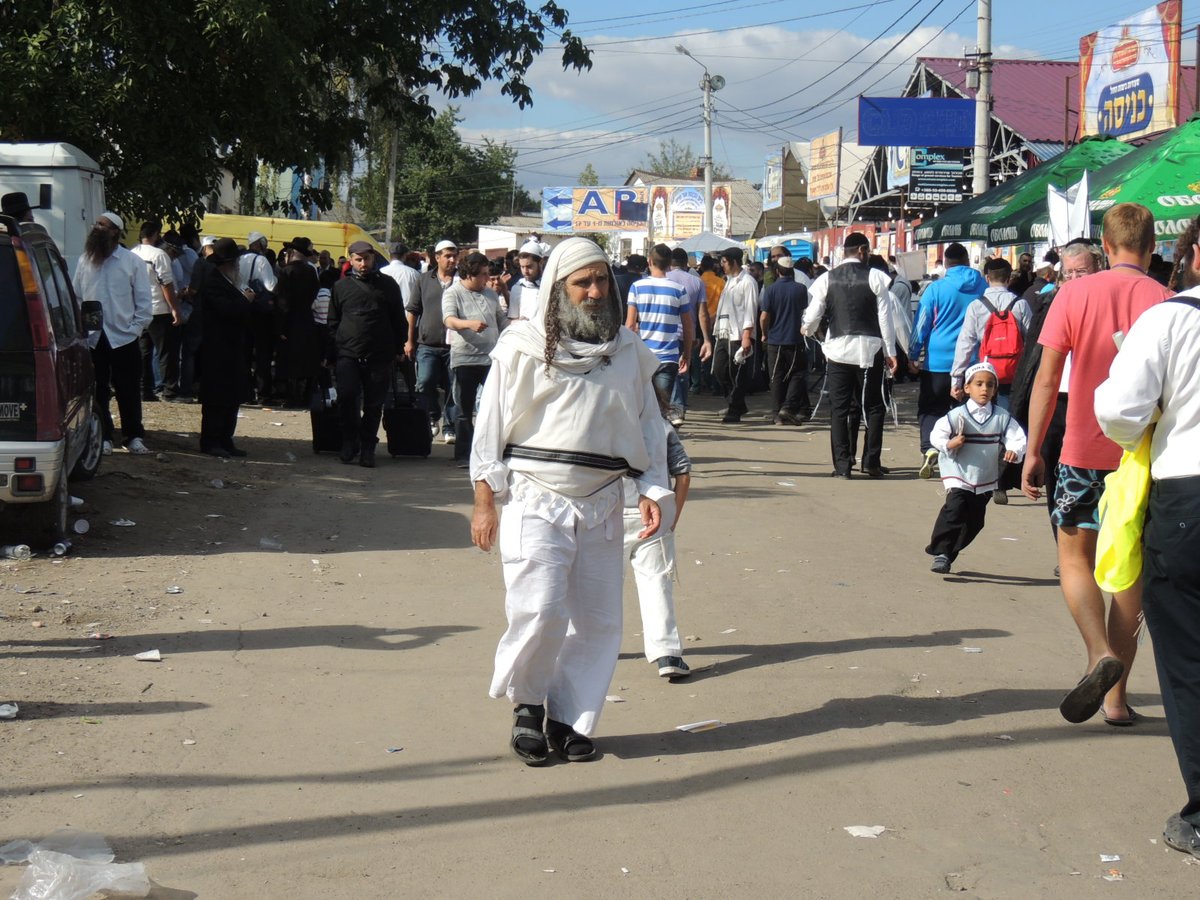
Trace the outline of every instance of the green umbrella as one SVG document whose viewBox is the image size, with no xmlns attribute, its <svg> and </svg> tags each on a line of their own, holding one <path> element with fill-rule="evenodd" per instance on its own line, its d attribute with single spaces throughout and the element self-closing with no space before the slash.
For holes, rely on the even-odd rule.
<svg viewBox="0 0 1200 900">
<path fill-rule="evenodd" d="M 1191 119 L 1152 142 L 1137 148 L 1096 172 L 1089 173 L 1089 200 L 1094 234 L 1099 234 L 1105 212 L 1117 203 L 1136 202 L 1148 207 L 1154 216 L 1158 240 L 1170 240 L 1179 234 L 1200 212 L 1200 115 L 1194 115 Z M 1044 192 L 1041 201 L 995 222 L 988 231 L 988 243 L 995 246 L 1048 241 L 1050 221 Z"/>
<path fill-rule="evenodd" d="M 1077 181 L 1084 170 L 1095 171 L 1130 153 L 1133 147 L 1109 136 L 1091 136 L 1051 160 L 1032 168 L 976 197 L 963 201 L 936 218 L 919 226 L 914 232 L 917 244 L 969 240 L 983 241 L 988 237 L 988 228 L 999 218 L 1041 201 L 1044 205 L 1048 183 L 1063 186 Z"/>
</svg>

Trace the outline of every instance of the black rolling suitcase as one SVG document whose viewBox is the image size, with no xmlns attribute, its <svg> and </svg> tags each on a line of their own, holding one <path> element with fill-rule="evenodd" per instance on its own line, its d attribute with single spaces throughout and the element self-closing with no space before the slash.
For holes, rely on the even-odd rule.
<svg viewBox="0 0 1200 900">
<path fill-rule="evenodd" d="M 383 424 L 387 441 L 387 450 L 390 456 L 413 456 L 428 457 L 432 449 L 432 438 L 429 413 L 398 377 L 394 382 L 391 397 L 383 412 Z"/>
<path fill-rule="evenodd" d="M 313 452 L 339 452 L 342 444 L 341 427 L 338 414 L 336 394 L 332 386 L 332 379 L 328 370 L 323 370 L 318 379 L 318 385 L 310 401 L 310 412 Z"/>
</svg>

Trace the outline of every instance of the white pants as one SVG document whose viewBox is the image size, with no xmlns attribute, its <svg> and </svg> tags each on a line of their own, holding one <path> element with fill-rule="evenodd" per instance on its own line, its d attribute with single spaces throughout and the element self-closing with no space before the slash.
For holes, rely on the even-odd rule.
<svg viewBox="0 0 1200 900">
<path fill-rule="evenodd" d="M 674 532 L 667 529 L 674 516 L 673 503 L 664 503 L 662 509 L 663 523 L 658 534 L 640 541 L 636 535 L 644 528 L 638 508 L 625 508 L 624 513 L 624 551 L 633 568 L 638 595 L 642 624 L 644 650 L 647 660 L 652 662 L 664 656 L 682 657 L 682 648 L 674 613 L 673 584 L 676 571 Z"/>
<path fill-rule="evenodd" d="M 502 506 L 498 541 L 506 588 L 507 629 L 497 648 L 494 674 L 489 693 L 494 698 L 506 697 L 515 704 L 546 704 L 548 717 L 572 726 L 579 733 L 590 736 L 595 730 L 615 668 L 621 643 L 623 563 L 620 544 L 621 508 L 618 504 L 606 521 L 589 530 L 576 523 L 560 527 L 528 512 L 522 503 L 511 501 Z"/>
</svg>

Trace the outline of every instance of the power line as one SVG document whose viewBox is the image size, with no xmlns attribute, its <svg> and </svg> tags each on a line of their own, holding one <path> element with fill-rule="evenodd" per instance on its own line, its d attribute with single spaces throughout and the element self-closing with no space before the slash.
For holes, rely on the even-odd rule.
<svg viewBox="0 0 1200 900">
<path fill-rule="evenodd" d="M 730 4 L 729 0 L 721 0 L 721 2 L 713 2 L 646 13 L 601 19 L 583 20 L 567 23 L 575 34 L 575 26 L 601 24 L 607 28 L 621 28 L 636 27 L 654 22 L 672 21 L 680 19 L 690 19 L 697 11 L 717 7 L 727 7 L 728 13 L 737 10 L 779 4 L 788 0 L 760 0 L 753 2 Z M 627 24 L 613 24 L 634 19 L 649 21 L 628 22 Z M 689 13 L 683 16 L 670 17 L 670 13 Z M 882 2 L 894 2 L 894 0 L 882 0 Z M 593 32 L 600 29 L 584 29 Z"/>
<path fill-rule="evenodd" d="M 823 81 L 844 67 L 844 63 L 835 67 L 808 84 L 789 94 L 768 103 L 748 108 L 748 110 L 764 109 L 785 101 L 806 91 Z M 920 4 L 921 0 L 915 0 L 909 8 L 894 20 L 878 35 L 850 56 L 850 60 L 855 59 L 881 39 L 906 16 L 910 13 Z"/>
<path fill-rule="evenodd" d="M 691 37 L 710 34 L 726 34 L 731 32 L 764 27 L 771 27 L 830 16 L 846 12 L 854 12 L 873 8 L 896 0 L 876 0 L 876 2 L 869 2 L 811 14 L 729 27 L 699 30 L 663 36 L 626 39 L 589 44 L 589 49 L 596 50 L 612 46 L 663 41 L 678 41 Z M 563 49 L 563 45 L 556 45 L 544 49 Z"/>
</svg>

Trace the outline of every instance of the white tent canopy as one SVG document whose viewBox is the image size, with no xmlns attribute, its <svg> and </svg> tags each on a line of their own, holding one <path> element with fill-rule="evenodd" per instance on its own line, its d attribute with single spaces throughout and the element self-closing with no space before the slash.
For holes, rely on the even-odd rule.
<svg viewBox="0 0 1200 900">
<path fill-rule="evenodd" d="M 699 253 L 714 253 L 731 248 L 745 249 L 746 245 L 737 241 L 725 238 L 710 232 L 702 232 L 680 242 L 677 246 L 690 254 Z"/>
</svg>

